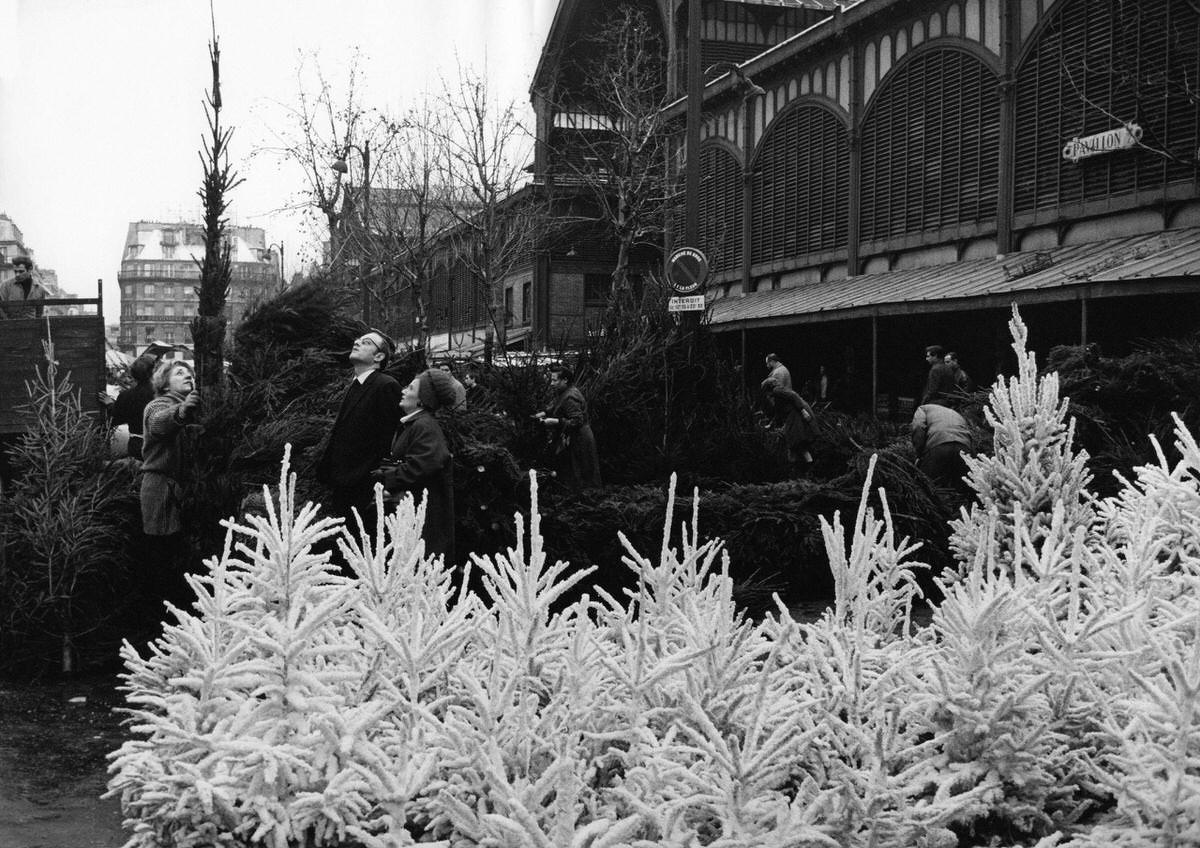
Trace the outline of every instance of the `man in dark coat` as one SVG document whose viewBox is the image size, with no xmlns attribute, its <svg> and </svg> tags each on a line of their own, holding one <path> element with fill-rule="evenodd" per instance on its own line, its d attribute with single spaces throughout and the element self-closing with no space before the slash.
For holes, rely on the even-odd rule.
<svg viewBox="0 0 1200 848">
<path fill-rule="evenodd" d="M 925 358 L 930 367 L 919 405 L 930 403 L 943 403 L 950 399 L 958 391 L 953 370 L 944 360 L 944 349 L 939 345 L 932 345 L 925 348 Z"/>
<path fill-rule="evenodd" d="M 453 458 L 440 425 L 433 413 L 440 409 L 457 407 L 457 393 L 453 378 L 439 368 L 423 372 L 403 389 L 400 405 L 403 414 L 388 456 L 371 477 L 384 485 L 390 501 L 397 502 L 402 493 L 411 492 L 418 500 L 423 492 L 426 496 L 426 515 L 422 534 L 426 547 L 426 554 L 443 554 L 448 565 L 455 563 L 455 520 L 453 486 Z"/>
<path fill-rule="evenodd" d="M 123 425 L 128 426 L 129 438 L 127 452 L 128 457 L 141 461 L 143 457 L 143 422 L 145 407 L 155 398 L 155 391 L 152 385 L 151 378 L 158 361 L 154 355 L 142 354 L 130 365 L 129 372 L 134 381 L 134 385 L 123 389 L 114 401 L 106 392 L 100 392 L 100 401 L 106 405 L 111 426 L 116 427 Z"/>
<path fill-rule="evenodd" d="M 394 350 L 392 341 L 379 330 L 370 330 L 354 342 L 349 358 L 354 370 L 354 376 L 343 399 L 326 448 L 317 466 L 317 478 L 332 490 L 331 510 L 333 514 L 345 518 L 351 528 L 355 527 L 352 510 L 357 510 L 368 532 L 373 532 L 375 523 L 373 485 L 371 474 L 387 454 L 400 416 L 401 387 L 395 379 L 381 372 Z"/>
<path fill-rule="evenodd" d="M 18 319 L 23 318 L 41 318 L 43 313 L 42 301 L 48 297 L 48 291 L 32 276 L 32 260 L 27 256 L 20 255 L 13 258 L 12 262 L 15 272 L 14 278 L 0 285 L 0 318 Z"/>
<path fill-rule="evenodd" d="M 549 441 L 552 466 L 560 483 L 575 491 L 601 485 L 596 441 L 590 426 L 586 399 L 575 385 L 573 372 L 564 366 L 551 369 L 551 386 L 553 397 L 546 409 L 534 415 L 545 427 Z"/>
</svg>

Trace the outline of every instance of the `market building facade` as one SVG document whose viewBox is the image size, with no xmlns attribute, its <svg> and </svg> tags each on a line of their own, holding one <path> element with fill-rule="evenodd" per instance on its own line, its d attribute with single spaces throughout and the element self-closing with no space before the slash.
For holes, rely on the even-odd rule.
<svg viewBox="0 0 1200 848">
<path fill-rule="evenodd" d="M 924 344 L 952 346 L 970 371 L 986 378 L 1004 366 L 1008 305 L 1020 304 L 1040 350 L 1055 344 L 1099 343 L 1105 352 L 1122 353 L 1136 337 L 1191 333 L 1200 317 L 1200 114 L 1200 13 L 1186 0 L 1134 4 L 1117 0 L 864 0 L 739 66 L 764 93 L 744 98 L 729 75 L 706 86 L 702 152 L 701 241 L 717 271 L 709 290 L 711 328 L 726 335 L 752 369 L 767 351 L 779 352 L 805 378 L 814 379 L 821 365 L 834 377 L 848 406 L 904 414 L 922 378 Z"/>
</svg>

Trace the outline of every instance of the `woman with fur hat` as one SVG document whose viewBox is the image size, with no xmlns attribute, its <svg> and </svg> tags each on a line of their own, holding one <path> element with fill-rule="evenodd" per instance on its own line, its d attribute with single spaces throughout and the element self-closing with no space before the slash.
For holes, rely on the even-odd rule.
<svg viewBox="0 0 1200 848">
<path fill-rule="evenodd" d="M 396 503 L 403 492 L 409 492 L 418 498 L 424 491 L 427 503 L 423 534 L 427 554 L 444 554 L 447 563 L 454 563 L 454 543 L 453 458 L 440 425 L 433 413 L 440 409 L 452 409 L 456 403 L 455 381 L 451 375 L 439 369 L 430 369 L 421 373 L 403 389 L 399 406 L 402 416 L 389 453 L 382 466 L 373 472 L 372 479 L 383 484 L 389 501 Z"/>
</svg>

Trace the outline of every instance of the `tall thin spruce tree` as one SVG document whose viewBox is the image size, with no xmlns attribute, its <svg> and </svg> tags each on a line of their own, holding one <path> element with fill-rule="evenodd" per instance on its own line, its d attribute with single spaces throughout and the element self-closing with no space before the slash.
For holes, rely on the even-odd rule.
<svg viewBox="0 0 1200 848">
<path fill-rule="evenodd" d="M 231 168 L 228 159 L 228 147 L 233 128 L 221 128 L 220 53 L 214 24 L 209 49 L 213 80 L 205 108 L 210 134 L 200 155 L 204 168 L 204 181 L 198 193 L 204 205 L 205 253 L 201 265 L 201 278 L 198 290 L 198 312 L 191 320 L 190 329 L 195 350 L 195 362 L 199 382 L 204 388 L 219 387 L 223 381 L 223 351 L 226 332 L 226 319 L 223 313 L 230 285 L 232 250 L 227 234 L 228 193 L 243 181 Z"/>
</svg>

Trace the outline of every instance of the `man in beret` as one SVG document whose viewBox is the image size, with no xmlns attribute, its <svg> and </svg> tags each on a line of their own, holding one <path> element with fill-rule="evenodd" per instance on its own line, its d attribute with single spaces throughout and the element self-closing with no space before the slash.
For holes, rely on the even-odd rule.
<svg viewBox="0 0 1200 848">
<path fill-rule="evenodd" d="M 375 520 L 373 485 L 370 475 L 388 453 L 400 416 L 401 387 L 395 379 L 382 372 L 394 350 L 393 342 L 381 331 L 372 329 L 354 341 L 349 357 L 355 372 L 345 394 L 325 450 L 317 466 L 317 478 L 332 490 L 331 511 L 336 515 L 345 518 L 351 530 L 356 527 L 352 511 L 357 510 L 368 532 L 374 534 Z"/>
</svg>

